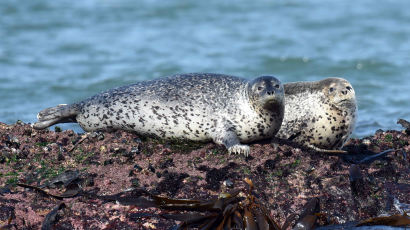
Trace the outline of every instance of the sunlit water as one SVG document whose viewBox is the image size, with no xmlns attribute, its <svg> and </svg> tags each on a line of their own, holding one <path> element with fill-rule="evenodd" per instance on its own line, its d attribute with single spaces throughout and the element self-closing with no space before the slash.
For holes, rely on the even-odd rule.
<svg viewBox="0 0 410 230">
<path fill-rule="evenodd" d="M 0 5 L 0 122 L 13 123 L 17 120 L 34 123 L 38 110 L 58 104 L 74 102 L 113 87 L 177 73 L 198 72 L 211 72 L 231 74 L 249 78 L 263 74 L 273 74 L 284 82 L 321 79 L 332 75 L 348 79 L 355 88 L 359 104 L 359 118 L 355 133 L 356 137 L 370 135 L 378 129 L 398 129 L 397 118 L 410 119 L 410 1 L 321 1 L 315 0 L 295 1 L 291 0 L 271 1 L 186 1 L 182 0 L 150 1 L 93 0 L 75 1 L 59 1 L 47 0 L 25 1 L 1 0 Z M 81 130 L 78 125 L 64 125 L 63 127 Z"/>
</svg>

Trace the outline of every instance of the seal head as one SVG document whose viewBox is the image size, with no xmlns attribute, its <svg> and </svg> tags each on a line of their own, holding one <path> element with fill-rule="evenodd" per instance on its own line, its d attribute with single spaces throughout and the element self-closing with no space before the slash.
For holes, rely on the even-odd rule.
<svg viewBox="0 0 410 230">
<path fill-rule="evenodd" d="M 344 144 L 353 132 L 357 116 L 357 108 L 355 92 L 352 86 L 347 80 L 340 78 L 327 78 L 320 81 L 310 82 L 297 82 L 284 84 L 285 92 L 285 105 L 286 109 L 283 123 L 277 136 L 280 138 L 289 139 L 301 145 L 323 149 L 340 149 Z"/>
<path fill-rule="evenodd" d="M 356 111 L 357 109 L 356 99 L 354 90 L 350 83 L 347 80 L 339 78 L 329 78 L 320 82 L 323 88 L 323 92 L 325 96 L 323 99 L 325 101 L 336 109 L 340 111 Z"/>
<path fill-rule="evenodd" d="M 279 109 L 283 110 L 284 104 L 283 105 L 284 97 L 284 91 L 283 86 L 280 81 L 276 78 L 272 76 L 261 76 L 251 81 L 248 85 L 248 92 L 250 100 L 254 102 L 256 105 L 260 105 L 264 109 L 271 111 L 275 111 Z"/>
</svg>

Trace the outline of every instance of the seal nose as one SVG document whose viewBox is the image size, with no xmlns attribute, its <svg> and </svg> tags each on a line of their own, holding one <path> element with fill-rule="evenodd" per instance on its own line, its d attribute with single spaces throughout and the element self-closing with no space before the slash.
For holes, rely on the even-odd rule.
<svg viewBox="0 0 410 230">
<path fill-rule="evenodd" d="M 273 91 L 267 91 L 267 94 L 270 95 L 274 95 L 276 93 Z"/>
<path fill-rule="evenodd" d="M 352 89 L 352 87 L 348 86 L 345 87 L 346 90 L 343 90 L 341 91 L 343 95 L 347 95 L 349 91 L 350 92 Z"/>
</svg>

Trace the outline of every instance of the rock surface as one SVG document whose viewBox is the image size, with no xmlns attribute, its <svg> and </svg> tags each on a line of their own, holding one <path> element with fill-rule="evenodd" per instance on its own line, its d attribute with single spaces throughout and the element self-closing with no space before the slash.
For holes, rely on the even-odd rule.
<svg viewBox="0 0 410 230">
<path fill-rule="evenodd" d="M 46 216 L 63 201 L 67 207 L 55 210 L 55 220 L 51 225 L 57 229 L 167 229 L 179 223 L 154 216 L 130 215 L 137 213 L 157 213 L 171 212 L 155 208 L 145 208 L 94 199 L 80 195 L 60 200 L 16 185 L 22 183 L 42 187 L 50 193 L 57 194 L 64 192 L 64 183 L 68 184 L 73 180 L 81 180 L 82 191 L 91 191 L 99 195 L 110 195 L 125 191 L 131 187 L 143 188 L 155 194 L 175 198 L 199 199 L 203 200 L 216 197 L 219 193 L 245 187 L 244 177 L 251 178 L 255 187 L 254 193 L 270 212 L 271 216 L 279 223 L 283 223 L 289 215 L 302 213 L 302 207 L 313 197 L 319 198 L 321 212 L 326 215 L 329 223 L 339 224 L 385 214 L 398 214 L 397 203 L 410 204 L 410 136 L 402 131 L 378 131 L 372 136 L 361 139 L 351 139 L 344 147 L 350 153 L 345 156 L 313 152 L 281 143 L 252 143 L 250 156 L 228 155 L 224 148 L 211 143 L 195 143 L 180 141 L 166 141 L 121 131 L 106 133 L 77 134 L 70 130 L 61 131 L 35 130 L 28 124 L 18 123 L 11 125 L 0 123 L 0 227 L 10 223 L 11 229 L 37 229 L 41 227 Z M 389 149 L 394 150 L 374 159 L 362 161 L 372 154 L 384 151 Z"/>
</svg>

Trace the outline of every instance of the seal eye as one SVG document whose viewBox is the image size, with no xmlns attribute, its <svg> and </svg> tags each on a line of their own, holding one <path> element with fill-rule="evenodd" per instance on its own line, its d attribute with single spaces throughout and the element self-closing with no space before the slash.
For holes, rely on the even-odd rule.
<svg viewBox="0 0 410 230">
<path fill-rule="evenodd" d="M 256 89 L 258 89 L 258 91 L 260 91 L 264 88 L 260 86 Z"/>
<path fill-rule="evenodd" d="M 346 89 L 350 91 L 352 88 L 349 86 L 347 86 Z"/>
<path fill-rule="evenodd" d="M 333 92 L 335 90 L 332 86 L 329 90 L 329 92 Z"/>
<path fill-rule="evenodd" d="M 277 85 L 276 83 L 275 88 L 279 89 L 280 87 L 278 83 Z"/>
</svg>

